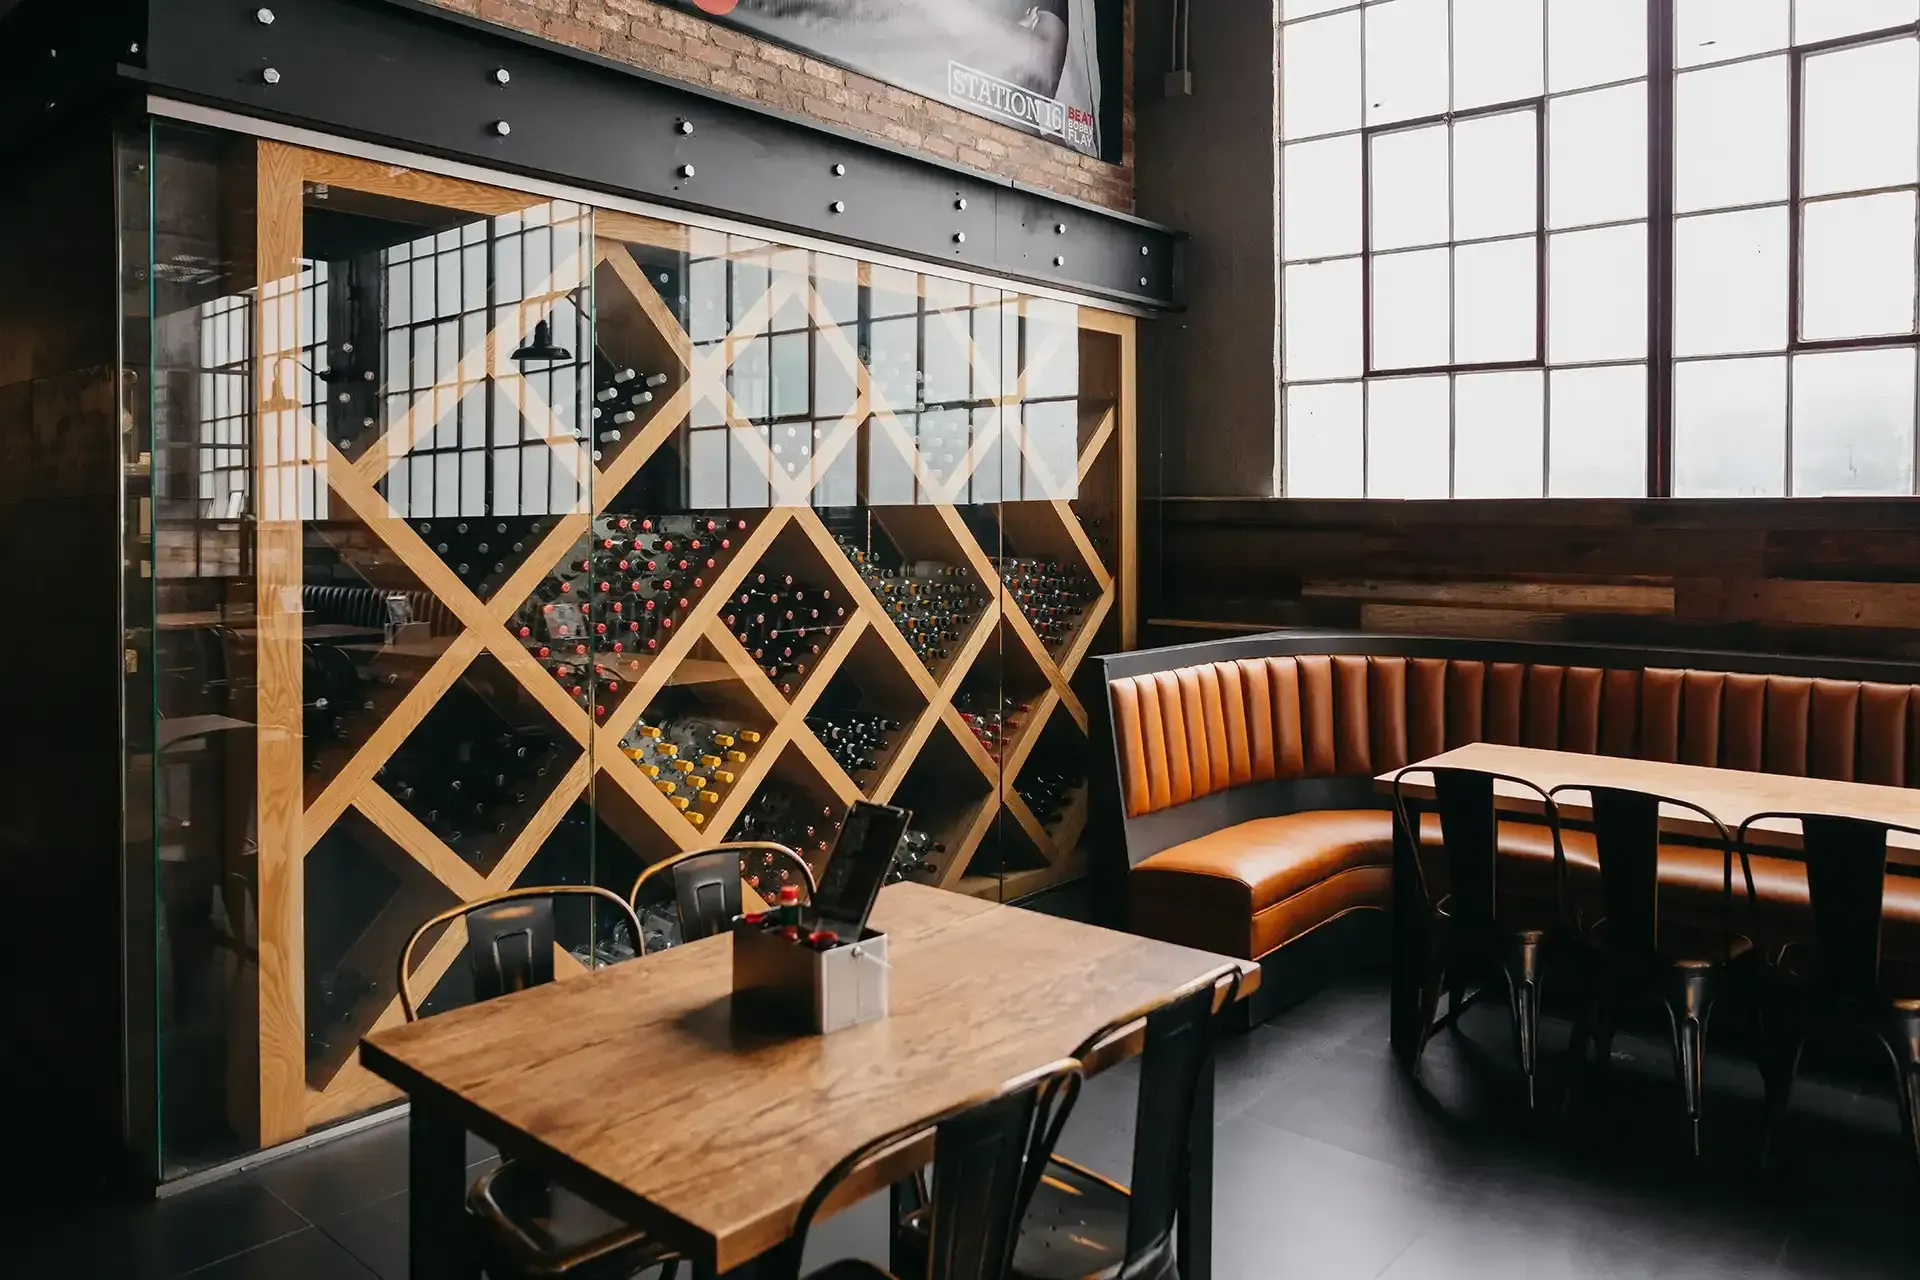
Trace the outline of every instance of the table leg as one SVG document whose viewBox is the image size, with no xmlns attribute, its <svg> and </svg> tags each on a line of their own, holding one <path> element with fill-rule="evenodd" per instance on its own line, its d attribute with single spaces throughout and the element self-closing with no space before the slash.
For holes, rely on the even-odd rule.
<svg viewBox="0 0 1920 1280">
<path fill-rule="evenodd" d="M 909 1243 L 899 1224 L 911 1213 L 923 1207 L 919 1180 L 912 1176 L 893 1182 L 889 1189 L 889 1217 L 888 1221 L 889 1269 L 897 1276 L 913 1275 L 925 1270 L 925 1257 L 908 1254 Z"/>
<path fill-rule="evenodd" d="M 463 1126 L 439 1110 L 415 1098 L 409 1118 L 409 1244 L 410 1274 L 413 1280 L 474 1280 L 477 1271 L 468 1256 L 464 1205 L 466 1189 L 466 1135 Z"/>
<path fill-rule="evenodd" d="M 1177 1219 L 1177 1245 L 1180 1280 L 1211 1280 L 1213 1232 L 1215 1107 L 1215 1065 L 1210 1055 L 1203 1067 L 1196 1091 L 1190 1129 L 1186 1167 Z"/>
<path fill-rule="evenodd" d="M 1417 853 L 1400 823 L 1395 821 L 1393 835 L 1392 894 L 1392 928 L 1390 1028 L 1391 1048 L 1403 1065 L 1409 1064 L 1419 1043 L 1419 989 L 1424 968 L 1423 904 L 1415 861 Z M 1409 816 L 1414 823 L 1421 821 L 1418 807 L 1409 803 Z"/>
</svg>

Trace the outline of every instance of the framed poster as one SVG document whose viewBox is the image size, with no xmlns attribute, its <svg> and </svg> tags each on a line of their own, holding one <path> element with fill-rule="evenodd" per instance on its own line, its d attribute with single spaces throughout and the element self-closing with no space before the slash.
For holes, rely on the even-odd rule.
<svg viewBox="0 0 1920 1280">
<path fill-rule="evenodd" d="M 817 58 L 1045 138 L 1084 154 L 1116 162 L 1120 159 L 1125 0 L 667 0 L 671 4 Z"/>
</svg>

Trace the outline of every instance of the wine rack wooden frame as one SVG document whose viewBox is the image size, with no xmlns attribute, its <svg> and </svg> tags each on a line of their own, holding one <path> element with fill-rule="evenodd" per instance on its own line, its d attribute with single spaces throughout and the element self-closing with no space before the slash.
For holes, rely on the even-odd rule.
<svg viewBox="0 0 1920 1280">
<path fill-rule="evenodd" d="M 685 250 L 688 228 L 629 213 L 594 209 L 595 251 L 579 275 L 600 280 L 605 267 L 681 365 L 679 384 L 601 468 L 500 356 L 530 330 L 534 308 L 589 281 L 550 278 L 459 361 L 461 370 L 487 370 L 528 422 L 548 422 L 547 441 L 570 464 L 593 469 L 588 506 L 561 516 L 489 601 L 479 598 L 401 517 L 391 515 L 376 485 L 433 428 L 434 389 L 421 394 L 374 445 L 350 460 L 308 419 L 297 394 L 304 193 L 310 183 L 496 217 L 541 204 L 547 198 L 266 141 L 257 143 L 256 445 L 257 545 L 258 1142 L 267 1146 L 398 1096 L 350 1059 L 321 1088 L 309 1085 L 305 1025 L 304 857 L 334 824 L 354 812 L 461 902 L 510 888 L 575 803 L 608 788 L 599 816 L 637 850 L 680 851 L 719 841 L 769 773 L 792 752 L 838 803 L 893 797 L 937 734 L 978 773 L 977 795 L 949 824 L 940 887 L 986 895 L 1021 896 L 1080 874 L 1085 788 L 1048 829 L 1015 790 L 1019 773 L 1051 718 L 1063 714 L 1085 734 L 1088 716 L 1070 681 L 1101 634 L 1131 647 L 1135 636 L 1134 320 L 1082 307 L 1078 328 L 1111 337 L 1120 353 L 1111 402 L 1081 421 L 1076 476 L 1053 478 L 1012 414 L 994 432 L 1055 497 L 1012 504 L 1081 562 L 1099 591 L 1076 630 L 1055 654 L 1001 589 L 993 565 L 954 502 L 997 440 L 986 432 L 949 476 L 935 475 L 895 417 L 868 368 L 832 323 L 811 281 L 773 285 L 713 350 L 699 351 L 625 247 L 633 243 Z M 602 724 L 566 695 L 506 626 L 518 608 L 591 526 L 592 519 L 689 418 L 699 374 L 714 385 L 744 339 L 796 292 L 858 387 L 856 404 L 814 447 L 815 474 L 869 431 L 869 448 L 893 448 L 935 501 L 887 510 L 889 529 L 953 548 L 989 590 L 991 602 L 937 671 L 921 662 L 811 505 L 812 478 L 787 476 L 727 392 L 726 426 L 764 472 L 774 501 Z M 310 802 L 306 794 L 302 707 L 303 484 L 358 521 L 458 620 L 458 633 Z M 581 750 L 486 875 L 462 858 L 378 784 L 376 773 L 482 654 L 497 662 Z M 734 681 L 765 714 L 767 737 L 703 832 L 687 820 L 616 747 L 664 686 L 704 677 Z M 777 542 L 800 548 L 853 603 L 848 622 L 791 697 L 783 696 L 719 620 L 720 606 Z M 804 723 L 809 710 L 856 650 L 878 645 L 917 706 L 864 793 Z M 1026 717 L 995 760 L 961 718 L 955 695 L 997 641 L 1037 686 Z M 1039 867 L 970 878 L 967 865 L 1003 812 L 1039 854 Z M 400 892 L 353 946 L 368 972 L 385 972 L 417 916 Z M 1094 548 L 1068 499 L 1098 468 L 1110 487 L 1113 565 Z M 466 934 L 457 923 L 437 941 L 414 972 L 428 990 L 457 958 Z M 403 1017 L 397 992 L 360 1031 L 389 1027 Z M 1000 406 L 1023 400 L 1033 360 Z M 985 358 L 960 326 L 976 369 Z M 562 951 L 562 973 L 579 965 Z M 1026 305 L 1010 290 L 1005 307 Z"/>
</svg>

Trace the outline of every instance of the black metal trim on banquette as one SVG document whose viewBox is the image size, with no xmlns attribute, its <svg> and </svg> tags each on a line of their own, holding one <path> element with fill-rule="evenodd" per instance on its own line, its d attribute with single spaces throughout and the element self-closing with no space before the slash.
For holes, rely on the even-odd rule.
<svg viewBox="0 0 1920 1280">
<path fill-rule="evenodd" d="M 23 128 L 114 82 L 138 91 L 340 136 L 892 253 L 1146 309 L 1174 306 L 1179 233 L 1143 220 L 955 165 L 412 0 L 103 0 L 98 6 L 66 0 L 24 0 L 0 21 L 0 101 Z"/>
<path fill-rule="evenodd" d="M 1126 872 L 1146 858 L 1174 845 L 1253 818 L 1326 808 L 1387 807 L 1367 779 L 1296 779 L 1241 786 L 1135 819 L 1126 817 L 1119 784 L 1121 770 L 1108 687 L 1113 680 L 1207 663 L 1293 655 L 1362 655 L 1613 668 L 1673 668 L 1893 683 L 1920 683 L 1920 663 L 1631 646 L 1368 634 L 1310 629 L 1292 629 L 1093 658 L 1083 667 L 1084 681 L 1079 691 L 1090 712 L 1090 809 L 1088 831 L 1088 873 L 1096 914 L 1104 924 L 1124 924 Z"/>
</svg>

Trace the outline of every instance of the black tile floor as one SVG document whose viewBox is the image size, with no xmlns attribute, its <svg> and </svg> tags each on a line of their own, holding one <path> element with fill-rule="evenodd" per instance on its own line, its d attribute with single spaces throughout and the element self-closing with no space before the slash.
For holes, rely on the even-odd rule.
<svg viewBox="0 0 1920 1280">
<path fill-rule="evenodd" d="M 1418 1086 L 1409 1083 L 1387 1055 L 1387 993 L 1377 982 L 1362 979 L 1321 994 L 1222 1048 L 1217 1105 L 1216 1275 L 1221 1280 L 1424 1280 L 1435 1277 L 1871 1278 L 1920 1276 L 1920 1181 L 1905 1167 L 1891 1095 L 1882 1081 L 1802 1083 L 1779 1173 L 1754 1173 L 1760 1081 L 1751 1065 L 1725 1053 L 1709 1060 L 1709 1155 L 1698 1167 L 1680 1157 L 1676 1088 L 1664 1043 L 1622 1034 L 1611 1079 L 1564 1119 L 1553 1106 L 1530 1119 L 1516 1099 L 1504 1010 L 1497 1003 L 1471 1011 L 1460 1036 L 1443 1035 L 1430 1046 Z M 405 1121 L 397 1121 L 165 1201 L 41 1216 L 0 1236 L 0 1276 L 226 1280 L 402 1280 L 405 1276 Z M 1123 1066 L 1091 1082 L 1062 1144 L 1066 1153 L 1124 1178 L 1131 1145 L 1135 1073 Z M 883 1257 L 883 1197 L 821 1225 L 809 1245 L 812 1258 Z M 1549 1022 L 1547 1044 L 1565 1044 L 1565 1024 Z M 476 1168 L 490 1157 L 476 1141 Z"/>
</svg>

